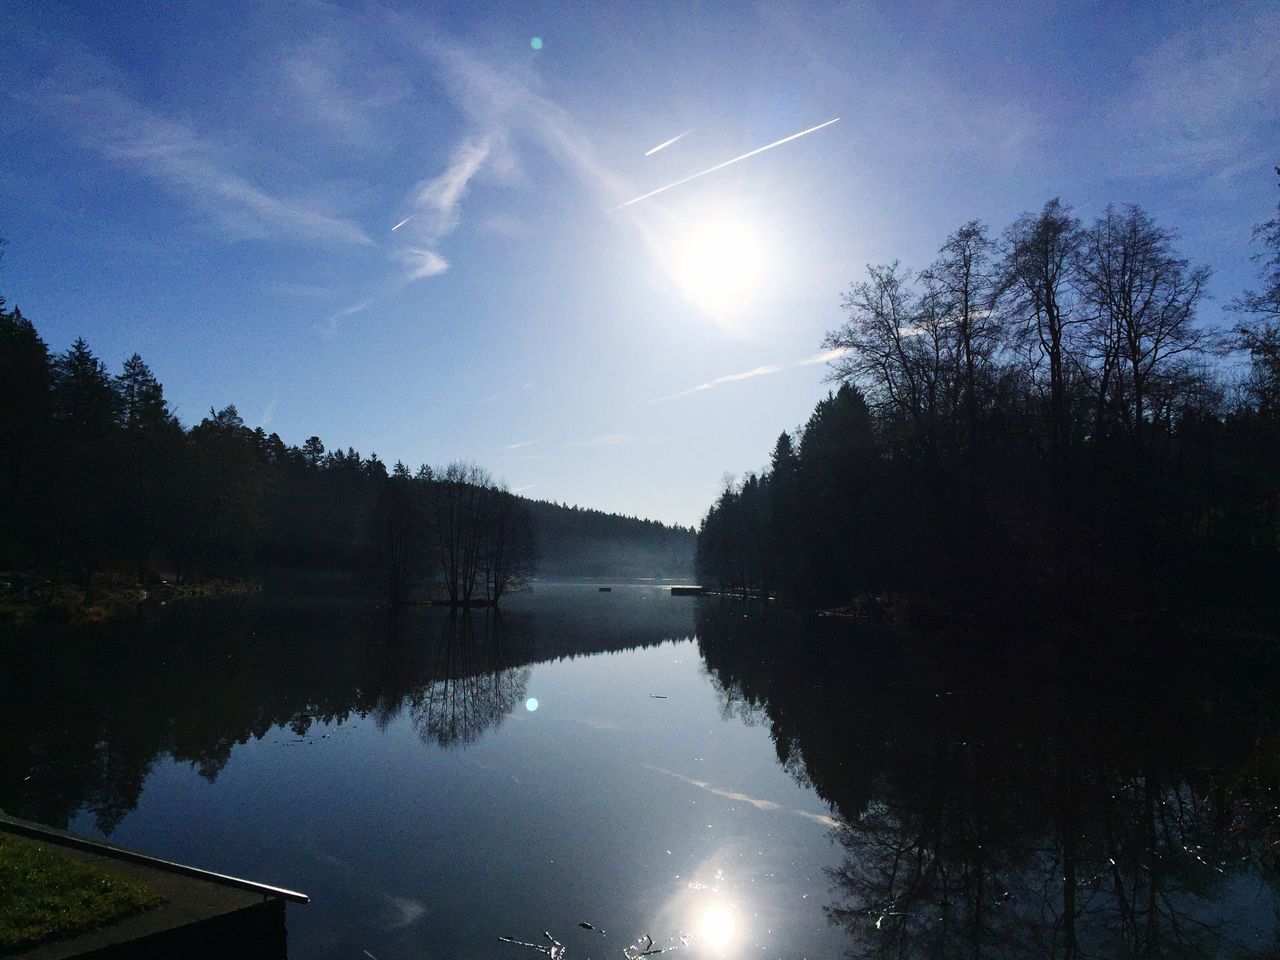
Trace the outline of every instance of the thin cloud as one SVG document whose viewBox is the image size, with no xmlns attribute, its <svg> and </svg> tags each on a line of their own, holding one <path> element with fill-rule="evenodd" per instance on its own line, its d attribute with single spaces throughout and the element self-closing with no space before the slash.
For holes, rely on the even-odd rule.
<svg viewBox="0 0 1280 960">
<path fill-rule="evenodd" d="M 842 347 L 820 352 L 809 357 L 793 365 L 794 366 L 803 366 L 826 363 L 842 358 L 853 351 L 849 348 Z"/>
<path fill-rule="evenodd" d="M 461 204 L 467 193 L 471 181 L 482 168 L 492 151 L 491 138 L 478 136 L 468 136 L 455 146 L 444 171 L 433 178 L 420 182 L 411 193 L 410 205 L 415 209 L 390 229 L 393 233 L 403 229 L 407 241 L 414 244 L 397 251 L 392 255 L 409 266 L 406 283 L 441 274 L 448 268 L 448 262 L 432 248 L 457 228 L 461 219 Z"/>
<path fill-rule="evenodd" d="M 623 209 L 707 175 L 809 134 L 813 133 L 839 121 L 839 116 L 752 150 L 634 198 L 618 206 L 615 210 Z"/>
<path fill-rule="evenodd" d="M 406 279 L 411 281 L 438 275 L 446 271 L 449 266 L 448 261 L 432 250 L 413 247 L 408 247 L 395 253 L 396 258 L 407 265 L 409 269 Z"/>
<path fill-rule="evenodd" d="M 660 403 L 684 397 L 695 393 L 708 391 L 724 384 L 742 381 L 768 375 L 785 370 L 835 361 L 851 352 L 846 348 L 837 348 L 818 353 L 803 359 L 785 364 L 771 364 L 759 366 L 747 371 L 725 375 L 672 394 L 649 401 L 649 405 Z"/>
<path fill-rule="evenodd" d="M 671 146 L 688 134 L 692 130 L 687 130 L 655 146 L 645 152 L 644 156 L 650 156 L 666 148 Z"/>
<path fill-rule="evenodd" d="M 510 444 L 503 447 L 502 449 L 507 451 L 530 447 L 536 442 L 532 440 L 527 440 Z"/>
<path fill-rule="evenodd" d="M 433 243 L 455 230 L 460 220 L 460 205 L 467 192 L 471 180 L 481 168 L 490 153 L 491 145 L 488 137 L 467 137 L 455 147 L 445 170 L 435 177 L 418 185 L 415 189 L 412 202 L 419 212 L 414 215 L 416 227 Z"/>
<path fill-rule="evenodd" d="M 694 393 L 711 390 L 722 384 L 740 381 L 771 374 L 784 368 L 777 365 L 762 365 L 747 371 L 722 376 L 667 396 L 649 401 L 650 405 L 683 397 Z"/>
<path fill-rule="evenodd" d="M 1270 12 L 1222 25 L 1202 23 L 1167 40 L 1132 64 L 1136 82 L 1109 114 L 1108 143 L 1113 146 L 1117 139 L 1127 147 L 1120 162 L 1129 164 L 1128 173 L 1186 175 L 1188 171 L 1233 169 L 1244 158 L 1252 163 L 1274 136 L 1274 115 L 1265 108 L 1280 99 L 1280 63 L 1275 55 L 1280 46 L 1280 14 Z"/>
<path fill-rule="evenodd" d="M 531 483 L 511 488 L 513 493 L 520 493 L 532 489 L 538 485 L 535 483 Z"/>
<path fill-rule="evenodd" d="M 70 129 L 85 147 L 97 151 L 113 163 L 154 180 L 178 197 L 208 215 L 225 232 L 239 238 L 297 239 L 366 246 L 373 243 L 360 227 L 305 202 L 275 196 L 231 169 L 224 149 L 199 134 L 192 126 L 148 109 L 128 98 L 89 61 L 61 69 L 29 90 L 23 98 Z"/>
<path fill-rule="evenodd" d="M 320 333 L 330 336 L 336 334 L 338 321 L 359 313 L 367 309 L 372 303 L 373 299 L 366 299 L 339 310 L 325 317 Z"/>
</svg>

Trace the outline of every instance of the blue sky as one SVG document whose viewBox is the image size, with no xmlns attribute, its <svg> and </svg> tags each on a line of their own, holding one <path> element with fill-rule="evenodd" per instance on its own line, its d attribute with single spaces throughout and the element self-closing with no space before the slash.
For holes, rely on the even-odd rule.
<svg viewBox="0 0 1280 960">
<path fill-rule="evenodd" d="M 1249 229 L 1274 209 L 1280 98 L 1280 14 L 1271 3 L 427 4 L 338 6 L 324 3 L 67 4 L 10 2 L 0 14 L 4 159 L 0 166 L 0 233 L 8 239 L 0 291 L 33 318 L 55 351 L 82 334 L 114 370 L 135 349 L 153 366 L 185 423 L 233 401 L 247 421 L 299 444 L 309 436 L 413 465 L 471 458 L 528 495 L 683 523 L 698 521 L 725 473 L 760 468 L 778 432 L 801 423 L 824 391 L 820 338 L 841 322 L 839 295 L 869 262 L 927 263 L 947 233 L 974 216 L 997 229 L 1058 195 L 1089 219 L 1109 201 L 1138 202 L 1181 232 L 1183 253 L 1216 269 L 1206 322 L 1251 280 Z M 627 200 L 838 116 L 839 122 L 620 210 Z"/>
</svg>

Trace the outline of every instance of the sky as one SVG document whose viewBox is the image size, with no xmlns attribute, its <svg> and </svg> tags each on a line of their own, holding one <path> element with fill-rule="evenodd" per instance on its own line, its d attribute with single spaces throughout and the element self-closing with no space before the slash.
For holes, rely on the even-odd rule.
<svg viewBox="0 0 1280 960">
<path fill-rule="evenodd" d="M 32 319 L 55 352 L 82 335 L 114 371 L 135 350 L 152 366 L 184 424 L 233 402 L 247 423 L 299 444 L 309 437 L 413 466 L 472 459 L 524 495 L 685 524 L 698 522 L 728 473 L 761 469 L 778 434 L 802 424 L 827 389 L 822 335 L 841 324 L 840 294 L 874 262 L 925 266 L 952 230 L 976 217 L 996 231 L 1057 196 L 1088 221 L 1110 202 L 1137 202 L 1180 234 L 1180 251 L 1215 270 L 1203 322 L 1230 322 L 1222 308 L 1254 278 L 1250 228 L 1274 213 L 1280 145 L 1280 11 L 1271 3 L 1038 2 L 337 4 L 280 0 L 197 4 L 90 4 L 11 0 L 0 11 L 0 128 L 5 132 L 0 175 L 0 293 Z"/>
</svg>

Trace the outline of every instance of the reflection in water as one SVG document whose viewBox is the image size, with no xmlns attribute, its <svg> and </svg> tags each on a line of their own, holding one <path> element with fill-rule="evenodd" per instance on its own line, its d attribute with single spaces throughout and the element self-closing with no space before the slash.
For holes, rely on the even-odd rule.
<svg viewBox="0 0 1280 960">
<path fill-rule="evenodd" d="M 510 713 L 525 695 L 530 670 L 528 666 L 504 668 L 503 625 L 501 614 L 488 609 L 478 617 L 451 615 L 444 621 L 431 663 L 431 679 L 408 696 L 408 707 L 415 728 L 424 741 L 446 748 L 472 744 Z"/>
<path fill-rule="evenodd" d="M 646 590 L 538 590 L 501 616 L 416 609 L 395 617 L 368 605 L 240 602 L 176 606 L 129 622 L 0 637 L 0 807 L 58 826 L 87 810 L 106 833 L 137 805 L 154 769 L 135 842 L 149 843 L 170 815 L 174 832 L 204 831 L 203 853 L 230 835 L 253 871 L 263 835 L 277 853 L 266 875 L 298 876 L 326 907 L 300 915 L 306 956 L 412 955 L 429 928 L 441 955 L 476 955 L 500 933 L 552 929 L 576 956 L 594 955 L 603 933 L 571 926 L 584 916 L 608 928 L 614 955 L 641 931 L 690 955 L 834 955 L 833 938 L 861 957 L 1277 956 L 1277 854 L 1280 850 L 1280 708 L 1272 688 L 1276 658 L 1262 645 L 1136 627 L 1099 640 L 894 632 Z M 297 809 L 262 809 L 262 782 L 277 776 Z M 696 673 L 688 645 L 665 651 L 660 642 L 694 634 L 706 671 Z M 449 749 L 450 762 L 404 764 L 403 730 L 413 756 Z M 191 767 L 218 789 L 193 789 L 169 760 Z M 368 782 L 333 789 L 333 770 L 358 771 Z M 769 753 L 809 794 L 770 770 Z M 237 751 L 244 765 L 222 774 Z M 646 647 L 616 658 L 594 655 Z"/>
<path fill-rule="evenodd" d="M 63 827 L 82 809 L 93 812 L 98 829 L 108 836 L 137 804 L 150 771 L 167 756 L 190 765 L 212 784 L 238 745 L 269 737 L 283 745 L 308 743 L 316 724 L 339 725 L 368 716 L 383 730 L 405 711 L 425 744 L 465 748 L 494 728 L 525 699 L 530 663 L 650 645 L 690 634 L 691 606 L 648 603 L 644 594 L 612 594 L 607 606 L 567 604 L 556 593 L 526 598 L 519 611 L 501 616 L 492 611 L 461 615 L 430 608 L 408 609 L 397 616 L 370 605 L 309 600 L 295 603 L 236 601 L 179 604 L 146 612 L 134 619 L 70 628 L 25 627 L 0 636 L 0 810 Z"/>
<path fill-rule="evenodd" d="M 1273 956 L 1280 952 L 1276 861 L 1280 798 L 1280 716 L 1269 682 L 1275 668 L 1268 658 L 1172 631 L 1109 638 L 1060 661 L 1093 666 L 1059 668 L 1060 645 L 1018 641 L 982 663 L 954 652 L 990 648 L 990 639 L 956 636 L 911 640 L 804 622 L 779 613 L 711 603 L 700 606 L 699 642 L 726 713 L 769 724 L 781 764 L 830 802 L 841 823 L 835 834 L 846 855 L 831 875 L 834 895 L 827 916 L 848 933 L 852 955 L 914 957 L 1060 957 Z"/>
</svg>

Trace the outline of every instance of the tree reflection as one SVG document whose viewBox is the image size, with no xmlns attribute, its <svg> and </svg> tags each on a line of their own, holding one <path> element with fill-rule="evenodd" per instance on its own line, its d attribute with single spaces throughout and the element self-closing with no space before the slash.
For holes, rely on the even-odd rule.
<svg viewBox="0 0 1280 960">
<path fill-rule="evenodd" d="M 28 627 L 0 639 L 0 810 L 61 827 L 84 809 L 94 814 L 98 828 L 108 835 L 136 805 L 151 769 L 168 758 L 187 764 L 213 783 L 240 744 L 271 737 L 283 744 L 315 738 L 315 727 L 368 719 L 383 728 L 405 715 L 427 746 L 463 749 L 494 729 L 524 699 L 531 663 L 653 644 L 692 634 L 693 606 L 686 602 L 659 603 L 645 592 L 617 591 L 605 602 L 586 588 L 571 602 L 555 591 L 536 592 L 499 617 L 492 611 L 464 615 L 427 607 L 393 611 L 367 604 L 336 601 L 184 603 L 128 620 L 69 628 Z"/>
<path fill-rule="evenodd" d="M 845 856 L 831 875 L 830 920 L 846 930 L 853 957 L 1176 957 L 1273 956 L 1280 953 L 1276 861 L 1280 802 L 1280 716 L 1265 678 L 1275 675 L 1269 658 L 1173 631 L 1102 637 L 1081 655 L 1059 661 L 1054 643 L 1021 639 L 997 658 L 967 653 L 999 643 L 961 634 L 925 637 L 811 623 L 751 607 L 729 609 L 711 601 L 699 610 L 699 641 L 726 710 L 751 712 L 769 726 L 783 765 L 828 800 L 842 823 L 836 834 Z"/>
<path fill-rule="evenodd" d="M 470 613 L 452 614 L 443 622 L 433 654 L 431 674 L 434 678 L 409 695 L 409 712 L 416 730 L 423 741 L 449 748 L 472 744 L 491 728 L 496 726 L 525 698 L 530 667 L 504 667 L 503 631 L 502 616 L 497 610 L 489 610 L 474 619 Z"/>
</svg>

